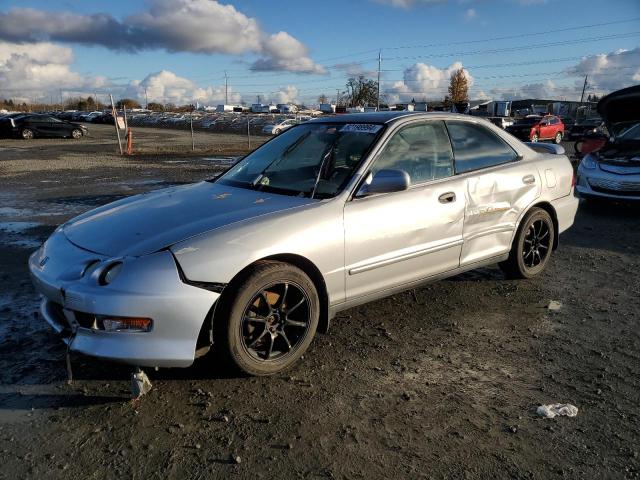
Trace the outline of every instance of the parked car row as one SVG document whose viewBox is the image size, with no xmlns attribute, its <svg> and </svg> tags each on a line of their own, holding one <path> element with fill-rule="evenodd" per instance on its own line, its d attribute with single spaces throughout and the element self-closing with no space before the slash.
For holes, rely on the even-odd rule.
<svg viewBox="0 0 640 480">
<path fill-rule="evenodd" d="M 79 139 L 88 134 L 88 129 L 84 125 L 59 119 L 51 115 L 41 114 L 12 113 L 0 117 L 0 137 L 8 137 L 21 138 L 28 140 L 38 137 L 57 137 Z"/>
</svg>

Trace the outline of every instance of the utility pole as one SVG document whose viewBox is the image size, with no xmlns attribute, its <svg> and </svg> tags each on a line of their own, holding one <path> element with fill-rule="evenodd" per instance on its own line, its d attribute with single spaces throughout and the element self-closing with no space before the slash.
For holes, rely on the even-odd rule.
<svg viewBox="0 0 640 480">
<path fill-rule="evenodd" d="M 585 77 L 582 91 L 580 103 L 582 104 L 583 102 L 585 92 L 587 85 L 587 75 L 585 75 Z"/>
<path fill-rule="evenodd" d="M 376 111 L 379 111 L 380 101 L 380 84 L 381 64 L 381 52 L 382 50 L 380 48 L 379 52 L 378 61 L 377 82 L 377 100 Z"/>
<path fill-rule="evenodd" d="M 226 70 L 225 72 L 225 105 L 229 104 L 228 103 L 228 76 Z"/>
<path fill-rule="evenodd" d="M 340 91 L 341 90 L 337 89 L 336 102 L 336 107 L 337 107 L 339 103 Z"/>
<path fill-rule="evenodd" d="M 145 100 L 146 106 L 145 104 L 145 109 L 148 110 L 148 100 L 147 87 L 145 86 Z"/>
</svg>

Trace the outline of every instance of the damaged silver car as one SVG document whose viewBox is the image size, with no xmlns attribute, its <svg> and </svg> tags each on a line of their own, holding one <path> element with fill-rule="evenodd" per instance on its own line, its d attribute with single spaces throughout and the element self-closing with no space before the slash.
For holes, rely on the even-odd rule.
<svg viewBox="0 0 640 480">
<path fill-rule="evenodd" d="M 580 195 L 587 199 L 594 200 L 610 199 L 619 200 L 640 200 L 640 85 L 614 92 L 602 98 L 599 102 L 597 107 L 599 113 L 605 121 L 609 137 L 603 147 L 584 156 L 578 168 L 578 183 L 576 188 Z"/>
<path fill-rule="evenodd" d="M 330 319 L 341 310 L 471 269 L 498 263 L 510 277 L 529 278 L 541 274 L 558 244 L 558 235 L 573 224 L 578 202 L 573 193 L 573 170 L 560 145 L 526 145 L 490 123 L 468 116 L 440 113 L 387 112 L 326 117 L 292 127 L 254 151 L 218 178 L 190 185 L 169 188 L 127 198 L 93 210 L 62 224 L 28 261 L 34 285 L 42 295 L 41 313 L 73 351 L 139 366 L 185 367 L 213 347 L 235 368 L 252 375 L 270 375 L 286 369 L 302 356 L 318 330 L 327 330 Z"/>
</svg>

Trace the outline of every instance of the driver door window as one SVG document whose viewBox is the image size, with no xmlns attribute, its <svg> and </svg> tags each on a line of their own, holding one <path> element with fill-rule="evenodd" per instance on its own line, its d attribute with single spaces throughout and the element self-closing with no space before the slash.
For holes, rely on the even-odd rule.
<svg viewBox="0 0 640 480">
<path fill-rule="evenodd" d="M 373 174 L 382 169 L 391 169 L 404 170 L 409 174 L 411 185 L 415 185 L 430 181 L 452 176 L 454 172 L 453 163 L 453 153 L 444 122 L 440 121 L 432 121 L 406 126 L 395 133 L 385 146 L 374 163 L 372 170 Z"/>
</svg>

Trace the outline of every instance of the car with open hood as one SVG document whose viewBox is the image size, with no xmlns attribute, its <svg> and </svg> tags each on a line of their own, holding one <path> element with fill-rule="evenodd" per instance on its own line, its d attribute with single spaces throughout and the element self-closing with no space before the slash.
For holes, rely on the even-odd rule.
<svg viewBox="0 0 640 480">
<path fill-rule="evenodd" d="M 614 92 L 602 98 L 597 105 L 598 112 L 604 121 L 608 137 L 601 148 L 585 155 L 578 167 L 578 181 L 576 189 L 582 197 L 590 199 L 640 200 L 640 84 Z"/>
<path fill-rule="evenodd" d="M 379 112 L 325 117 L 296 125 L 277 135 L 215 179 L 134 196 L 94 209 L 61 225 L 28 262 L 34 286 L 42 295 L 41 314 L 62 336 L 70 350 L 138 366 L 185 367 L 213 347 L 234 368 L 248 374 L 267 375 L 285 370 L 304 354 L 317 330 L 325 331 L 336 312 L 436 280 L 497 262 L 510 277 L 531 278 L 545 270 L 561 233 L 572 225 L 579 201 L 573 194 L 573 169 L 561 146 L 546 144 L 525 144 L 483 119 L 448 113 Z"/>
</svg>

